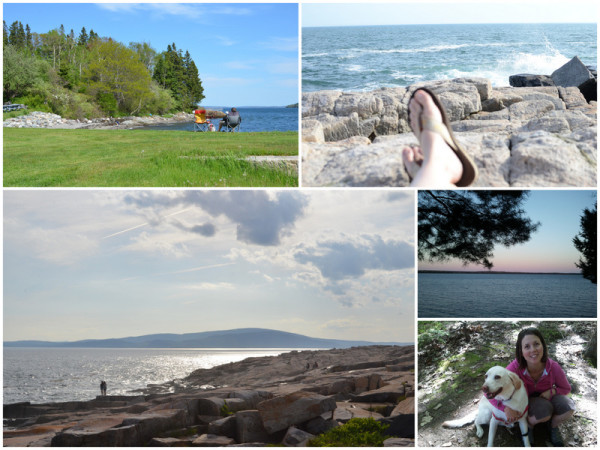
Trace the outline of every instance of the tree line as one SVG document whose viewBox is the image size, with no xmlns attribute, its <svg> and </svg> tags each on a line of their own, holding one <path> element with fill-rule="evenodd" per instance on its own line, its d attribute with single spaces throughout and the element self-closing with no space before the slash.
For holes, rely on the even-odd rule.
<svg viewBox="0 0 600 450">
<path fill-rule="evenodd" d="M 3 20 L 3 90 L 4 102 L 23 103 L 32 108 L 52 112 L 68 118 L 87 118 L 105 116 L 156 114 L 179 111 L 191 111 L 204 98 L 202 85 L 197 68 L 188 51 L 184 52 L 173 43 L 164 51 L 159 53 L 146 42 L 132 42 L 127 46 L 109 37 L 101 37 L 92 29 L 88 32 L 84 26 L 77 36 L 72 29 L 67 34 L 63 25 L 46 33 L 33 33 L 27 23 L 24 27 L 20 21 L 13 22 L 9 28 Z"/>
</svg>

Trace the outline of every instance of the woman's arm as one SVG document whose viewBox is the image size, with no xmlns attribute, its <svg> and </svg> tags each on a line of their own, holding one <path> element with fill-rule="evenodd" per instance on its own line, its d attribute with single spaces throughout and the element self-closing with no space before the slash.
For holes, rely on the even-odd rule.
<svg viewBox="0 0 600 450">
<path fill-rule="evenodd" d="M 563 370 L 559 364 L 552 360 L 552 372 L 554 385 L 555 389 L 550 389 L 553 391 L 553 395 L 568 395 L 571 391 L 571 387 L 569 383 Z"/>
</svg>

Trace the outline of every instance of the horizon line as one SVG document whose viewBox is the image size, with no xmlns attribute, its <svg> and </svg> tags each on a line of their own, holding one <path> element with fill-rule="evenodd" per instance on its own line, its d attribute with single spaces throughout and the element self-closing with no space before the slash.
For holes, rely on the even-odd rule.
<svg viewBox="0 0 600 450">
<path fill-rule="evenodd" d="M 573 24 L 574 25 L 588 24 L 592 25 L 597 23 L 592 21 L 590 22 L 484 22 L 442 23 L 407 23 L 385 24 L 364 24 L 356 25 L 358 24 L 348 25 L 302 25 L 302 28 L 322 28 L 345 27 L 356 27 L 379 26 L 409 26 L 432 25 L 494 25 L 492 24 L 501 25 L 552 25 L 556 24 L 563 25 Z"/>
</svg>

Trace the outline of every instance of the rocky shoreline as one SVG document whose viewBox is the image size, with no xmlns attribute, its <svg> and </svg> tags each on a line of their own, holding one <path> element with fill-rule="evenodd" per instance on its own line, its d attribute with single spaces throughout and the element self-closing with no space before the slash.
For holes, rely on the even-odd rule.
<svg viewBox="0 0 600 450">
<path fill-rule="evenodd" d="M 42 404 L 21 403 L 4 406 L 4 446 L 264 446 L 268 444 L 280 444 L 286 446 L 305 446 L 311 438 L 354 418 L 369 417 L 388 424 L 386 446 L 414 446 L 414 346 L 367 346 L 317 351 L 294 351 L 275 357 L 253 358 L 208 369 L 197 370 L 185 378 L 161 385 L 151 386 L 131 396 L 100 396 L 91 401 Z"/>
<path fill-rule="evenodd" d="M 194 114 L 181 112 L 168 117 L 156 116 L 152 116 L 138 117 L 134 116 L 118 118 L 77 119 L 77 120 L 63 118 L 59 115 L 45 112 L 34 111 L 28 114 L 5 120 L 2 127 L 15 128 L 38 128 L 61 129 L 131 129 L 138 128 L 143 126 L 189 122 L 194 123 Z M 223 117 L 225 114 L 219 111 L 210 111 L 216 117 Z"/>
<path fill-rule="evenodd" d="M 417 84 L 404 88 L 385 88 L 369 92 L 322 91 L 302 93 L 302 186 L 409 186 L 409 178 L 403 166 L 401 152 L 402 146 L 418 144 L 408 125 L 407 104 L 413 91 L 420 86 L 428 86 L 436 93 L 448 111 L 456 137 L 473 158 L 481 173 L 474 187 L 555 187 L 562 186 L 597 187 L 597 103 L 593 100 L 588 102 L 578 87 L 538 86 L 492 88 L 490 80 L 481 78 L 459 78 Z"/>
</svg>

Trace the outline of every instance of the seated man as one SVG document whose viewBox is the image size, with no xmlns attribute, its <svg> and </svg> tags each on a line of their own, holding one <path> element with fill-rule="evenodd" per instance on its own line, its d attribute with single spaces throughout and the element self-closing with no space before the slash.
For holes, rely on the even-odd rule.
<svg viewBox="0 0 600 450">
<path fill-rule="evenodd" d="M 219 130 L 217 131 L 222 131 L 222 126 L 234 128 L 241 123 L 241 117 L 235 107 L 231 108 L 231 112 L 227 113 L 226 117 L 222 120 L 219 123 Z"/>
</svg>

